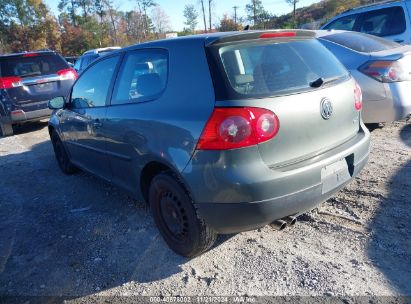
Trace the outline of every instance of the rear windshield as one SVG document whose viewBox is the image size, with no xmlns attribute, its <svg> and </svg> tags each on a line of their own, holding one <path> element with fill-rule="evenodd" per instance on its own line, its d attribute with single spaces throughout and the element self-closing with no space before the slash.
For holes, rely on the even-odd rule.
<svg viewBox="0 0 411 304">
<path fill-rule="evenodd" d="M 348 78 L 349 74 L 339 61 L 318 41 L 313 39 L 287 42 L 260 41 L 251 41 L 214 47 L 213 56 L 224 73 L 213 73 L 214 83 L 217 93 L 217 98 L 232 99 L 274 96 L 297 93 L 313 89 L 309 84 L 320 78 L 332 82 Z M 225 75 L 224 79 L 218 79 L 221 74 Z"/>
<path fill-rule="evenodd" d="M 326 36 L 320 38 L 343 46 L 349 48 L 358 52 L 377 52 L 397 48 L 402 46 L 397 43 L 378 37 L 371 35 L 354 32 L 345 32 L 343 33 L 339 33 L 333 34 Z"/>
<path fill-rule="evenodd" d="M 20 56 L 12 57 L 5 57 L 0 59 L 0 73 L 2 77 L 16 76 L 23 77 L 31 77 L 35 76 L 48 75 L 57 73 L 57 71 L 68 68 L 67 63 L 59 56 L 55 54 L 42 54 L 37 56 L 27 57 Z"/>
</svg>

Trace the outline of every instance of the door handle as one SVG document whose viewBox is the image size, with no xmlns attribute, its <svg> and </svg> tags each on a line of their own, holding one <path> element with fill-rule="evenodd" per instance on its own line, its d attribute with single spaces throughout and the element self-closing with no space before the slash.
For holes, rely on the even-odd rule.
<svg viewBox="0 0 411 304">
<path fill-rule="evenodd" d="M 394 42 L 399 43 L 405 42 L 403 41 L 405 40 L 396 39 L 395 38 Z"/>
<path fill-rule="evenodd" d="M 93 127 L 98 128 L 102 127 L 102 123 L 99 119 L 95 119 L 92 123 Z"/>
</svg>

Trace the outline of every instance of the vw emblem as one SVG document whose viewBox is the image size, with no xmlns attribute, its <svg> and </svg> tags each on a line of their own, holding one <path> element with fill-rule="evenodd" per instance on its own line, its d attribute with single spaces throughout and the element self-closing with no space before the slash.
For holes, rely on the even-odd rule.
<svg viewBox="0 0 411 304">
<path fill-rule="evenodd" d="M 327 120 L 332 116 L 333 112 L 333 107 L 331 101 L 327 98 L 323 98 L 321 101 L 321 116 L 326 120 Z"/>
</svg>

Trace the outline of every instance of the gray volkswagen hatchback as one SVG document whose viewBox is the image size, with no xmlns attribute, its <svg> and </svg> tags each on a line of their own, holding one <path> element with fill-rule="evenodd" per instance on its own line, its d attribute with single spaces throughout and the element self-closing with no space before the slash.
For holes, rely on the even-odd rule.
<svg viewBox="0 0 411 304">
<path fill-rule="evenodd" d="M 86 69 L 75 83 L 69 97 L 52 99 L 48 105 L 55 111 L 50 120 L 49 131 L 58 163 L 63 172 L 70 174 L 81 168 L 129 191 L 138 198 L 148 202 L 159 231 L 169 246 L 179 254 L 190 257 L 197 256 L 212 246 L 218 234 L 234 233 L 258 228 L 268 224 L 280 229 L 295 222 L 295 217 L 329 198 L 357 175 L 367 162 L 369 151 L 369 133 L 361 121 L 362 96 L 360 88 L 347 71 L 331 53 L 315 39 L 315 33 L 308 31 L 253 31 L 201 35 L 144 43 L 117 51 L 98 60 Z"/>
</svg>

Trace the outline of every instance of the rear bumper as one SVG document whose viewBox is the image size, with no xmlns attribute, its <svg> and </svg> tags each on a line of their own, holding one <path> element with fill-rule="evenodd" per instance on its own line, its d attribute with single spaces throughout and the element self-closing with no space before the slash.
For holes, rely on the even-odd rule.
<svg viewBox="0 0 411 304">
<path fill-rule="evenodd" d="M 405 119 L 411 114 L 411 105 L 402 105 L 394 106 L 386 100 L 381 101 L 372 101 L 364 102 L 364 108 L 362 112 L 362 116 L 364 123 L 368 124 L 369 123 L 379 123 L 397 121 Z"/>
<path fill-rule="evenodd" d="M 53 111 L 47 108 L 43 109 L 31 111 L 26 112 L 22 110 L 15 113 L 11 112 L 11 120 L 12 124 L 14 124 L 32 121 L 36 121 L 44 119 L 49 118 L 52 112 Z"/>
<path fill-rule="evenodd" d="M 379 83 L 379 85 L 384 85 L 386 92 L 386 99 L 371 101 L 364 100 L 364 105 L 362 113 L 362 118 L 365 123 L 375 123 L 396 121 L 406 119 L 411 113 L 411 96 L 409 92 L 411 85 L 411 81 L 406 81 L 402 82 L 388 83 L 383 84 Z"/>
<path fill-rule="evenodd" d="M 366 165 L 368 158 L 370 137 L 368 132 L 362 125 L 362 130 L 352 139 L 328 152 L 310 159 L 285 167 L 269 169 L 262 161 L 258 153 L 258 148 L 242 149 L 216 154 L 212 151 L 197 151 L 191 162 L 183 172 L 183 178 L 187 181 L 199 215 L 208 225 L 220 233 L 235 233 L 258 228 L 266 225 L 278 219 L 291 215 L 297 215 L 313 208 L 333 195 L 353 179 L 362 169 Z M 335 167 L 335 164 L 346 164 L 346 167 Z"/>
</svg>

